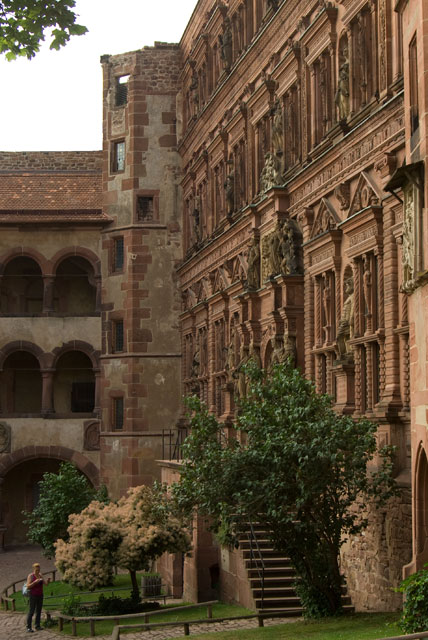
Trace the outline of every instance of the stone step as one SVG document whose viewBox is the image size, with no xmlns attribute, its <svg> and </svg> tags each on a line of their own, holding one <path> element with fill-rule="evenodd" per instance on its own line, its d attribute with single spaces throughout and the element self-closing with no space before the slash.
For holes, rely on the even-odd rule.
<svg viewBox="0 0 428 640">
<path fill-rule="evenodd" d="M 280 557 L 273 557 L 267 558 L 263 557 L 263 561 L 265 568 L 277 567 L 281 567 L 288 570 L 289 569 L 294 572 L 294 570 L 291 566 L 288 558 Z M 255 560 L 250 558 L 245 558 L 245 565 L 247 569 L 257 568 L 257 564 Z M 261 564 L 259 560 L 259 565 Z"/>
<path fill-rule="evenodd" d="M 286 559 L 289 563 L 289 559 L 284 557 L 283 553 L 272 548 L 267 548 L 262 550 L 262 556 L 264 561 L 271 558 L 281 558 Z M 251 558 L 251 549 L 243 549 L 242 551 L 244 559 Z M 255 557 L 258 557 L 257 550 L 254 549 Z"/>
<path fill-rule="evenodd" d="M 264 580 L 264 585 L 266 589 L 266 587 L 279 588 L 284 588 L 293 587 L 295 580 L 295 578 L 291 576 L 289 577 L 284 577 L 282 574 L 278 576 L 270 576 L 265 573 Z M 262 585 L 261 582 L 262 582 L 259 576 L 255 577 L 249 577 L 251 589 L 260 589 Z"/>
<path fill-rule="evenodd" d="M 300 600 L 297 596 L 288 596 L 290 597 L 282 596 L 270 597 L 266 595 L 263 600 L 263 608 L 277 609 L 281 610 L 291 608 L 297 608 L 301 607 Z M 262 607 L 262 603 L 261 596 L 255 599 L 256 608 L 259 609 Z"/>
<path fill-rule="evenodd" d="M 265 578 L 271 577 L 272 578 L 277 578 L 281 577 L 294 579 L 296 574 L 294 568 L 289 565 L 279 564 L 281 565 L 265 566 L 264 572 Z M 260 577 L 256 567 L 251 568 L 247 569 L 248 577 L 256 579 Z"/>
</svg>

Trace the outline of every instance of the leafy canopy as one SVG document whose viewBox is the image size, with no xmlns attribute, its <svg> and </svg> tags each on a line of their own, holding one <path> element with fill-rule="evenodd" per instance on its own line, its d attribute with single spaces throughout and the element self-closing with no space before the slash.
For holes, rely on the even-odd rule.
<svg viewBox="0 0 428 640">
<path fill-rule="evenodd" d="M 380 507 L 396 492 L 392 477 L 391 450 L 376 451 L 376 425 L 366 419 L 354 420 L 348 416 L 339 415 L 333 410 L 331 398 L 316 393 L 313 385 L 288 363 L 276 365 L 269 377 L 253 363 L 248 363 L 245 371 L 250 380 L 250 392 L 241 403 L 235 427 L 242 437 L 231 436 L 197 397 L 190 398 L 187 403 L 192 411 L 190 435 L 186 441 L 183 453 L 184 462 L 180 481 L 174 488 L 174 494 L 180 508 L 189 515 L 196 506 L 202 514 L 211 516 L 214 529 L 222 543 L 236 543 L 250 521 L 265 523 L 273 544 L 291 559 L 300 577 L 299 593 L 308 615 L 328 615 L 341 609 L 341 579 L 338 561 L 339 551 L 347 536 L 361 531 L 368 525 L 364 511 L 368 500 Z M 377 465 L 373 464 L 376 455 Z"/>
<path fill-rule="evenodd" d="M 39 51 L 41 42 L 45 40 L 45 31 L 49 32 L 51 39 L 50 48 L 57 50 L 66 44 L 72 35 L 84 35 L 87 31 L 86 27 L 76 23 L 77 16 L 73 10 L 75 6 L 75 0 L 28 0 L 24 2 L 20 0 L 0 0 L 0 53 L 5 53 L 8 60 L 12 60 L 19 56 L 24 56 L 30 59 Z"/>
<path fill-rule="evenodd" d="M 105 504 L 95 501 L 80 513 L 70 517 L 70 525 L 68 529 L 68 542 L 61 540 L 56 541 L 56 565 L 63 575 L 65 581 L 79 587 L 93 589 L 111 584 L 115 565 L 130 572 L 134 593 L 137 597 L 139 591 L 135 573 L 142 569 L 148 569 L 153 560 L 165 553 L 186 552 L 190 547 L 190 540 L 188 532 L 182 521 L 173 515 L 169 496 L 163 486 L 157 484 L 152 488 L 145 486 L 132 488 L 116 503 Z"/>
<path fill-rule="evenodd" d="M 23 512 L 26 517 L 25 522 L 29 526 L 27 537 L 32 542 L 41 545 L 46 556 L 51 557 L 55 555 L 54 543 L 59 538 L 68 539 L 67 529 L 69 525 L 69 516 L 83 510 L 93 499 L 107 500 L 107 493 L 104 486 L 98 492 L 91 486 L 86 478 L 70 462 L 65 462 L 60 465 L 58 473 L 45 473 L 39 484 L 39 500 L 37 506 L 31 513 Z"/>
</svg>

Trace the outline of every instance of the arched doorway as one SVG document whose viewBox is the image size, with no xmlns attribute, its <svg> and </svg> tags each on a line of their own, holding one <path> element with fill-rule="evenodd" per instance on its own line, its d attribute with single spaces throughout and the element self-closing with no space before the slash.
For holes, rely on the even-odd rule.
<svg viewBox="0 0 428 640">
<path fill-rule="evenodd" d="M 84 352 L 73 350 L 63 354 L 58 358 L 55 369 L 54 386 L 54 409 L 57 414 L 62 414 L 79 413 L 90 414 L 94 411 L 95 397 L 95 377 L 91 360 Z"/>
<path fill-rule="evenodd" d="M 55 286 L 54 307 L 55 311 L 62 313 L 82 315 L 93 313 L 96 311 L 96 286 L 93 267 L 86 259 L 80 256 L 73 256 L 64 259 L 59 265 L 56 271 L 55 278 Z"/>
<path fill-rule="evenodd" d="M 15 315 L 41 313 L 43 306 L 43 281 L 42 274 L 39 264 L 33 259 L 25 256 L 21 256 L 11 260 L 6 266 L 2 277 L 0 293 L 0 309 L 1 313 Z"/>
<path fill-rule="evenodd" d="M 3 365 L 3 369 L 0 373 L 0 407 L 2 415 L 7 415 L 40 414 L 42 398 L 42 379 L 39 362 L 35 355 L 25 350 L 20 350 L 12 353 L 7 357 Z"/>
</svg>

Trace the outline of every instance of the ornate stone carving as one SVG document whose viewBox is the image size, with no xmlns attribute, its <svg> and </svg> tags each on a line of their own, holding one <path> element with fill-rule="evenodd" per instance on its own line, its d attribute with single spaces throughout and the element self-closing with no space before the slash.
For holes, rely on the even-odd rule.
<svg viewBox="0 0 428 640">
<path fill-rule="evenodd" d="M 281 163 L 279 159 L 275 154 L 269 152 L 265 154 L 265 164 L 262 170 L 260 177 L 260 191 L 263 192 L 269 189 L 282 183 L 281 167 Z"/>
<path fill-rule="evenodd" d="M 262 273 L 263 280 L 281 273 L 287 275 L 293 275 L 302 273 L 301 246 L 302 235 L 295 220 L 286 219 L 283 223 L 279 219 L 273 232 L 265 236 L 262 241 L 263 262 Z"/>
<path fill-rule="evenodd" d="M 330 202 L 325 197 L 321 201 L 317 214 L 316 214 L 311 233 L 311 238 L 315 238 L 325 232 L 336 228 L 339 221 L 339 218 Z"/>
<path fill-rule="evenodd" d="M 345 292 L 346 298 L 343 307 L 336 338 L 339 358 L 345 358 L 352 355 L 352 349 L 349 342 L 353 337 L 354 333 L 354 283 L 352 275 L 345 282 Z"/>
<path fill-rule="evenodd" d="M 284 362 L 290 357 L 292 363 L 294 364 L 296 360 L 296 342 L 294 337 L 286 335 L 283 336 L 274 336 L 271 340 L 272 350 L 273 348 L 270 364 L 270 370 L 275 365 Z"/>
<path fill-rule="evenodd" d="M 370 206 L 381 206 L 381 195 L 376 184 L 369 175 L 363 170 L 360 175 L 356 189 L 349 208 L 349 217 Z"/>
<path fill-rule="evenodd" d="M 348 182 L 338 184 L 333 192 L 339 201 L 341 210 L 346 210 L 350 205 L 350 183 Z"/>
<path fill-rule="evenodd" d="M 6 453 L 10 452 L 11 448 L 11 427 L 5 422 L 0 422 L 0 453 Z"/>
<path fill-rule="evenodd" d="M 235 350 L 235 329 L 236 328 L 232 327 L 230 333 L 230 338 L 228 346 L 226 348 L 226 359 L 225 367 L 227 375 L 227 380 L 230 384 L 234 382 L 234 376 L 236 355 Z"/>
<path fill-rule="evenodd" d="M 196 196 L 194 202 L 194 207 L 192 212 L 193 224 L 193 232 L 195 243 L 199 244 L 201 240 L 201 223 L 200 198 Z"/>
<path fill-rule="evenodd" d="M 89 421 L 84 424 L 84 449 L 88 451 L 98 451 L 100 448 L 100 421 Z"/>
</svg>

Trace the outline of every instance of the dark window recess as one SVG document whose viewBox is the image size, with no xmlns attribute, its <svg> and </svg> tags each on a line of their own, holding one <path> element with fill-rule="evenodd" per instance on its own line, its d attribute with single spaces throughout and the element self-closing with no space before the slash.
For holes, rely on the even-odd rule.
<svg viewBox="0 0 428 640">
<path fill-rule="evenodd" d="M 409 46 L 409 60 L 410 72 L 409 76 L 410 98 L 410 104 L 411 134 L 413 135 L 419 126 L 419 107 L 418 84 L 418 71 L 417 58 L 418 54 L 417 49 L 417 41 L 415 35 Z"/>
<path fill-rule="evenodd" d="M 153 215 L 154 211 L 153 206 L 153 197 L 143 196 L 137 196 L 137 221 L 142 222 L 153 221 Z"/>
<path fill-rule="evenodd" d="M 118 321 L 115 321 L 113 325 L 114 336 L 113 337 L 113 344 L 114 352 L 122 352 L 124 348 L 124 329 L 122 320 Z"/>
<path fill-rule="evenodd" d="M 124 401 L 122 397 L 113 399 L 113 423 L 112 425 L 115 430 L 119 430 L 123 429 L 124 415 Z"/>
<path fill-rule="evenodd" d="M 78 382 L 72 383 L 71 400 L 71 411 L 78 413 L 92 413 L 94 408 L 95 388 L 95 383 L 91 382 Z"/>
<path fill-rule="evenodd" d="M 124 241 L 123 237 L 119 237 L 114 239 L 114 246 L 113 269 L 115 271 L 119 271 L 123 269 L 124 263 Z"/>
<path fill-rule="evenodd" d="M 112 171 L 123 171 L 125 168 L 125 141 L 121 141 L 113 144 L 113 154 Z"/>
<path fill-rule="evenodd" d="M 125 76 L 121 76 L 116 79 L 116 98 L 115 102 L 116 106 L 122 106 L 127 104 L 128 98 L 128 85 L 129 75 Z"/>
</svg>

